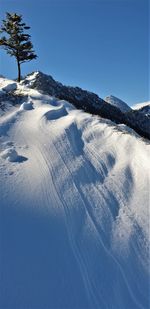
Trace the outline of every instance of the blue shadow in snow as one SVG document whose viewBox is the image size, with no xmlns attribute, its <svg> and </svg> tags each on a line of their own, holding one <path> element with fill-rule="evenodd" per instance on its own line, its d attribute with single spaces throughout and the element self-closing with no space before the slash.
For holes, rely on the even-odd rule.
<svg viewBox="0 0 150 309">
<path fill-rule="evenodd" d="M 81 274 L 69 243 L 65 225 L 63 221 L 57 217 L 53 217 L 48 214 L 37 214 L 33 209 L 32 205 L 28 205 L 28 210 L 19 205 L 16 210 L 13 205 L 3 205 L 0 209 L 1 214 L 0 219 L 0 284 L 1 288 L 0 295 L 0 308 L 11 308 L 15 309 L 22 308 L 59 309 L 90 308 L 84 286 Z"/>
</svg>

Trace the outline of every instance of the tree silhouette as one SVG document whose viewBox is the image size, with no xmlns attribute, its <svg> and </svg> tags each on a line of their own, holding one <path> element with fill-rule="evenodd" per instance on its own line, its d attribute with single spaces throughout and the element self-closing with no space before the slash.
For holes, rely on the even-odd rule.
<svg viewBox="0 0 150 309">
<path fill-rule="evenodd" d="M 7 11 L 6 15 L 6 19 L 2 21 L 2 25 L 0 28 L 0 34 L 5 34 L 5 36 L 1 36 L 0 39 L 0 47 L 2 47 L 10 56 L 14 56 L 16 59 L 18 71 L 18 82 L 20 82 L 21 76 L 21 64 L 25 62 L 38 58 L 33 49 L 33 46 L 30 40 L 30 35 L 23 32 L 31 28 L 25 24 L 22 20 L 22 15 L 19 15 L 15 13 L 8 13 Z"/>
</svg>

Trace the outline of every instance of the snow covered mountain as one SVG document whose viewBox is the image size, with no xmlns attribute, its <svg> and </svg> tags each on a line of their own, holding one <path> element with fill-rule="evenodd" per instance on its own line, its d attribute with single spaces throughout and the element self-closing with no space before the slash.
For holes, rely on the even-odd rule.
<svg viewBox="0 0 150 309">
<path fill-rule="evenodd" d="M 141 113 L 148 117 L 150 117 L 150 101 L 146 101 L 148 102 L 140 103 L 136 104 L 133 106 L 131 107 L 135 110 L 137 110 Z"/>
<path fill-rule="evenodd" d="M 146 105 L 146 106 L 141 107 L 138 111 L 145 115 L 145 116 L 150 117 L 150 105 Z"/>
<path fill-rule="evenodd" d="M 132 109 L 137 110 L 138 110 L 146 106 L 150 106 L 150 101 L 145 102 L 139 103 L 133 105 L 132 108 Z"/>
<path fill-rule="evenodd" d="M 127 112 L 131 111 L 131 108 L 124 102 L 120 99 L 112 95 L 108 96 L 103 99 L 108 103 L 109 103 L 114 106 L 118 108 L 123 112 Z"/>
<path fill-rule="evenodd" d="M 110 120 L 86 113 L 82 110 L 77 109 L 67 101 L 42 93 L 23 84 L 10 87 L 10 81 L 0 79 L 2 93 L 1 104 L 9 103 L 9 110 L 4 111 L 0 119 L 0 192 L 1 197 L 0 208 L 0 308 L 17 309 L 36 308 L 47 309 L 100 309 L 134 309 L 149 308 L 149 214 L 148 195 L 150 174 L 149 163 L 150 146 L 147 141 L 143 139 L 130 128 L 122 124 L 116 124 Z M 10 105 L 14 103 L 15 99 L 17 103 L 11 112 Z"/>
</svg>

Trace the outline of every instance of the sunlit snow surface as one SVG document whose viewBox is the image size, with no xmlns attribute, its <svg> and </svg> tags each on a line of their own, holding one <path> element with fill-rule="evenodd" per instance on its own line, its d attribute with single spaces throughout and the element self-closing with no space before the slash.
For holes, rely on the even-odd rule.
<svg viewBox="0 0 150 309">
<path fill-rule="evenodd" d="M 19 90 L 28 95 L 28 101 L 7 116 L 7 113 L 0 118 L 0 269 L 0 309 L 17 309 L 96 309 L 130 309 L 141 308 L 145 309 L 149 307 L 149 210 L 149 159 L 150 145 L 126 126 L 116 125 L 110 121 L 83 112 L 75 109 L 67 102 L 57 100 L 30 89 L 20 86 Z"/>
<path fill-rule="evenodd" d="M 150 106 L 150 101 L 146 101 L 148 102 L 138 103 L 133 105 L 132 108 L 133 109 L 137 110 L 146 106 Z"/>
</svg>

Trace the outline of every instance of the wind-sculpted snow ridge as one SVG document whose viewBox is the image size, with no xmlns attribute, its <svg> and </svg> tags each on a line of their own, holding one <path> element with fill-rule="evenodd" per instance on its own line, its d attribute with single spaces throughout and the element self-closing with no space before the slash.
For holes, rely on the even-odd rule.
<svg viewBox="0 0 150 309">
<path fill-rule="evenodd" d="M 131 110 L 127 105 L 127 104 L 118 99 L 113 96 L 113 103 L 115 98 L 117 101 L 117 107 L 115 106 L 116 104 L 109 104 L 102 99 L 96 94 L 82 89 L 78 87 L 73 87 L 65 86 L 58 82 L 53 79 L 52 77 L 42 73 L 43 72 L 35 72 L 30 74 L 22 81 L 22 85 L 26 85 L 31 88 L 36 89 L 40 91 L 44 94 L 48 94 L 49 95 L 54 96 L 60 99 L 66 100 L 71 103 L 77 108 L 85 111 L 95 115 L 98 115 L 106 119 L 113 121 L 118 124 L 123 124 L 127 125 L 133 129 L 139 134 L 143 137 L 150 139 L 150 119 L 143 114 L 136 111 Z"/>
<path fill-rule="evenodd" d="M 24 86 L 19 86 L 18 92 L 22 92 L 27 99 L 20 108 L 0 118 L 0 185 L 1 191 L 0 214 L 0 308 L 15 309 L 39 308 L 60 309 L 144 309 L 149 307 L 149 253 L 148 196 L 150 171 L 149 167 L 149 145 L 135 134 L 131 134 L 128 126 L 116 125 L 108 120 L 84 112 L 76 109 L 67 102 L 40 93 Z"/>
</svg>

